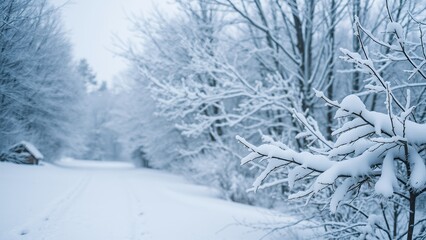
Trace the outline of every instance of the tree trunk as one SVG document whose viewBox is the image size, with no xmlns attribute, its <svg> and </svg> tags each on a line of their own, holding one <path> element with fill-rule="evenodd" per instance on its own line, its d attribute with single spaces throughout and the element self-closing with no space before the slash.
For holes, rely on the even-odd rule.
<svg viewBox="0 0 426 240">
<path fill-rule="evenodd" d="M 410 192 L 410 196 L 409 200 L 410 206 L 409 218 L 407 236 L 407 240 L 411 240 L 413 239 L 414 229 L 415 220 L 416 204 L 416 197 L 417 197 L 416 193 L 411 190 Z"/>
<path fill-rule="evenodd" d="M 327 96 L 331 99 L 333 99 L 334 92 L 333 85 L 334 87 L 333 81 L 334 83 L 334 57 L 335 33 L 336 11 L 336 4 L 335 0 L 332 0 L 330 8 L 331 8 L 330 17 L 330 27 L 329 34 L 328 38 L 330 43 L 330 52 L 329 54 L 331 55 L 330 60 L 328 64 L 329 65 L 329 69 L 327 79 L 327 86 L 328 84 L 327 92 Z M 334 111 L 332 107 L 328 105 L 327 112 L 327 132 L 328 136 L 331 136 L 334 116 Z"/>
<path fill-rule="evenodd" d="M 357 71 L 356 70 L 353 74 L 352 79 L 353 80 L 352 85 L 352 90 L 354 94 L 360 90 L 360 73 Z M 353 3 L 352 7 L 352 11 L 353 25 L 355 22 L 355 17 L 358 17 L 360 14 L 360 0 L 354 0 Z M 353 52 L 357 52 L 357 54 L 360 50 L 360 44 L 356 36 L 354 35 L 352 39 Z M 356 66 L 356 65 L 354 62 L 353 67 L 354 70 Z"/>
</svg>

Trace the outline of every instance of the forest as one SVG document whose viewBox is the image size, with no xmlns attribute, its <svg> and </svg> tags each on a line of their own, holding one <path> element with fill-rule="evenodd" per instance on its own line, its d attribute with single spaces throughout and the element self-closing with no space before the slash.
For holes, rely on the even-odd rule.
<svg viewBox="0 0 426 240">
<path fill-rule="evenodd" d="M 118 160 L 132 163 L 139 167 L 160 170 L 183 176 L 193 183 L 214 188 L 221 199 L 264 208 L 294 217 L 293 221 L 239 222 L 254 229 L 262 229 L 268 235 L 279 235 L 297 225 L 307 227 L 317 234 L 313 239 L 426 239 L 426 1 L 407 0 L 173 0 L 174 14 L 166 14 L 159 8 L 150 16 L 134 14 L 128 19 L 134 36 L 130 39 L 120 39 L 115 53 L 127 61 L 127 69 L 111 84 L 99 78 L 86 59 L 76 59 L 61 20 L 61 8 L 55 7 L 46 0 L 4 0 L 0 5 L 0 161 L 6 161 L 8 148 L 21 140 L 29 141 L 39 148 L 47 162 L 53 163 L 63 157 L 102 161 Z"/>
</svg>

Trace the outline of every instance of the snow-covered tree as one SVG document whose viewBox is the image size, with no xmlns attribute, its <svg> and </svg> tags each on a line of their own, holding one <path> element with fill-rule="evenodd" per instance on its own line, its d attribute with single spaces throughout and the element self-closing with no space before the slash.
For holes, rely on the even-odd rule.
<svg viewBox="0 0 426 240">
<path fill-rule="evenodd" d="M 354 22 L 354 30 L 360 46 L 361 54 L 345 49 L 341 49 L 341 59 L 355 65 L 355 70 L 366 75 L 365 91 L 355 95 L 348 95 L 340 101 L 333 101 L 320 91 L 315 91 L 317 98 L 335 109 L 334 117 L 339 123 L 333 127 L 332 137 L 322 133 L 315 119 L 294 109 L 293 117 L 306 129 L 296 136 L 307 140 L 307 145 L 303 150 L 294 149 L 281 142 L 275 141 L 269 137 L 264 138 L 265 143 L 257 146 L 237 135 L 237 140 L 252 152 L 242 159 L 241 163 L 260 167 L 262 171 L 252 185 L 255 190 L 287 182 L 292 192 L 290 199 L 306 198 L 308 203 L 314 202 L 328 208 L 337 221 L 322 220 L 319 224 L 324 227 L 326 236 L 333 238 L 402 239 L 420 239 L 425 237 L 426 218 L 424 211 L 418 210 L 419 202 L 426 190 L 426 172 L 424 147 L 426 143 L 426 124 L 423 119 L 424 111 L 422 93 L 425 89 L 426 74 L 423 65 L 425 60 L 422 19 L 411 16 L 417 28 L 404 29 L 400 22 L 395 21 L 394 13 L 386 1 L 388 24 L 384 30 L 391 41 L 383 41 L 361 25 L 357 18 Z M 375 109 L 370 109 L 360 97 L 379 95 L 385 101 L 376 103 Z M 386 65 L 397 70 L 396 78 L 382 72 Z M 388 49 L 384 53 L 372 50 L 378 47 Z M 281 180 L 267 181 L 277 173 Z M 345 213 L 351 216 L 345 219 Z M 370 44 L 366 44 L 367 37 Z"/>
<path fill-rule="evenodd" d="M 0 135 L 1 141 L 0 148 L 5 148 L 21 140 L 32 141 L 45 155 L 48 160 L 58 156 L 63 149 L 74 145 L 73 123 L 78 117 L 78 101 L 85 88 L 76 73 L 72 59 L 70 46 L 61 27 L 59 12 L 44 0 L 7 0 L 0 3 L 0 62 Z"/>
<path fill-rule="evenodd" d="M 78 73 L 82 78 L 85 81 L 86 89 L 89 92 L 97 90 L 100 86 L 98 86 L 99 84 L 95 74 L 93 70 L 88 63 L 86 59 L 81 59 L 78 64 L 77 67 L 77 71 Z"/>
</svg>

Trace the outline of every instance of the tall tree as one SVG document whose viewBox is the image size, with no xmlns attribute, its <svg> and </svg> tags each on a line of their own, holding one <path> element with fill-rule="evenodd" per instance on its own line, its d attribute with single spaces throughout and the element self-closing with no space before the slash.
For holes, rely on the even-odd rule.
<svg viewBox="0 0 426 240">
<path fill-rule="evenodd" d="M 60 154 L 63 149 L 71 146 L 73 141 L 71 128 L 78 112 L 78 101 L 84 90 L 82 83 L 76 73 L 72 60 L 70 46 L 61 27 L 58 10 L 50 6 L 47 1 L 39 0 L 22 1 L 18 0 L 8 0 L 0 2 L 0 15 L 2 19 L 0 26 L 0 106 L 2 110 L 0 114 L 0 125 L 1 149 L 17 141 L 25 139 L 31 141 L 40 148 L 48 159 L 52 159 Z"/>
</svg>

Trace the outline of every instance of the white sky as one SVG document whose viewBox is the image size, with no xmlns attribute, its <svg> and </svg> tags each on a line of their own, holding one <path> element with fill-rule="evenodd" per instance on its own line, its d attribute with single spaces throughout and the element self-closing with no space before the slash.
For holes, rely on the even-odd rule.
<svg viewBox="0 0 426 240">
<path fill-rule="evenodd" d="M 85 57 L 93 69 L 96 73 L 99 80 L 105 80 L 110 83 L 115 76 L 125 69 L 125 61 L 112 52 L 118 50 L 114 45 L 113 35 L 115 34 L 125 41 L 133 35 L 130 31 L 131 24 L 128 19 L 128 15 L 137 14 L 149 15 L 156 4 L 161 9 L 172 8 L 168 0 L 68 0 L 50 0 L 53 4 L 58 5 L 68 2 L 62 9 L 62 19 L 67 30 L 69 36 L 73 45 L 74 57 L 77 60 Z"/>
</svg>

